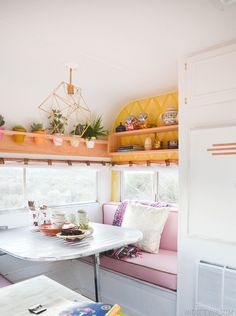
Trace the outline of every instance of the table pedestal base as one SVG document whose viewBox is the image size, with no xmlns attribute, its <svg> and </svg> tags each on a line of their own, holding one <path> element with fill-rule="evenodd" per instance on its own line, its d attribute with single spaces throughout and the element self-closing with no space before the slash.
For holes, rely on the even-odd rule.
<svg viewBox="0 0 236 316">
<path fill-rule="evenodd" d="M 95 293 L 95 300 L 96 302 L 100 302 L 101 301 L 100 298 L 101 300 L 100 293 L 100 283 L 99 268 L 100 262 L 99 253 L 94 255 L 94 277 Z"/>
</svg>

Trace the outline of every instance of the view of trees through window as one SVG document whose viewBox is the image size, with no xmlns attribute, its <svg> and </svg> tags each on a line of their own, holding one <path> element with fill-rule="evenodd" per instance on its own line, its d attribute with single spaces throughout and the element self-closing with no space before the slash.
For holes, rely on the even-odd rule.
<svg viewBox="0 0 236 316">
<path fill-rule="evenodd" d="M 22 208 L 24 205 L 24 189 L 23 182 L 23 168 L 13 168 L 15 167 L 7 168 L 3 167 L 1 168 L 0 169 L 0 209 L 4 209 L 4 208 L 8 209 L 15 208 Z"/>
<path fill-rule="evenodd" d="M 123 171 L 122 192 L 122 199 L 147 200 L 153 200 L 157 199 L 163 201 L 175 204 L 179 203 L 178 202 L 178 170 L 175 168 L 161 168 L 157 171 Z"/>
<path fill-rule="evenodd" d="M 97 199 L 97 171 L 93 169 L 67 168 L 38 168 L 0 167 L 0 210 L 9 209 L 16 209 L 26 207 L 28 200 L 33 200 L 50 206 L 84 202 L 95 202 Z M 175 204 L 178 204 L 178 172 L 177 168 L 161 168 L 157 171 L 123 171 L 122 184 L 122 199 L 149 200 L 160 200 Z"/>
<path fill-rule="evenodd" d="M 123 174 L 123 199 L 147 200 L 155 200 L 155 173 L 153 172 L 131 171 L 125 171 Z"/>
<path fill-rule="evenodd" d="M 22 208 L 27 205 L 27 200 L 33 200 L 45 205 L 59 205 L 84 202 L 93 202 L 97 200 L 97 171 L 92 169 L 88 170 L 75 168 L 60 169 L 52 168 L 26 168 L 25 173 L 23 168 L 5 167 L 0 169 L 0 188 L 1 192 L 0 199 L 0 209 Z"/>
</svg>

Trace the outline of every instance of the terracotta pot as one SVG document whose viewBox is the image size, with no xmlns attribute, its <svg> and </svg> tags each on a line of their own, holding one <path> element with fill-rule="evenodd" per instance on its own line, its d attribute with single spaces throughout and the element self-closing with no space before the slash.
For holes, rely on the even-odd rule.
<svg viewBox="0 0 236 316">
<path fill-rule="evenodd" d="M 46 131 L 34 131 L 33 133 L 38 135 L 34 137 L 34 142 L 37 144 L 44 144 L 45 142 L 45 136 L 42 136 L 46 134 Z"/>
<path fill-rule="evenodd" d="M 0 126 L 0 141 L 3 139 L 4 135 L 1 131 L 5 130 L 6 129 L 2 126 L 1 128 Z"/>
<path fill-rule="evenodd" d="M 63 144 L 63 136 L 62 138 L 63 135 L 58 133 L 56 134 L 54 134 L 53 141 L 54 145 L 57 146 L 62 146 Z"/>
<path fill-rule="evenodd" d="M 23 143 L 25 138 L 25 135 L 16 134 L 12 136 L 14 137 L 13 138 L 16 143 Z M 26 129 L 22 128 L 13 128 L 13 131 L 22 132 L 26 132 Z"/>
<path fill-rule="evenodd" d="M 90 149 L 94 148 L 95 144 L 95 142 L 96 138 L 94 137 L 93 136 L 90 140 L 86 140 L 86 145 L 88 149 Z"/>
</svg>

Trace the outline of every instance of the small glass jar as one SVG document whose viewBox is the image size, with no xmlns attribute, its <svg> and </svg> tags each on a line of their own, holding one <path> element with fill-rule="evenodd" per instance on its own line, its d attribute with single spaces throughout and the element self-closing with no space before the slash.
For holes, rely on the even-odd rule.
<svg viewBox="0 0 236 316">
<path fill-rule="evenodd" d="M 79 226 L 80 229 L 88 229 L 89 227 L 89 221 L 87 213 L 85 210 L 84 210 L 81 209 L 77 211 L 77 222 Z"/>
</svg>

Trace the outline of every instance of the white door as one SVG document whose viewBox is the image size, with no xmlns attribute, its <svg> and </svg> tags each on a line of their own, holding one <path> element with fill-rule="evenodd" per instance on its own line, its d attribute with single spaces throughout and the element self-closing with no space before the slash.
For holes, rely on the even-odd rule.
<svg viewBox="0 0 236 316">
<path fill-rule="evenodd" d="M 232 45 L 210 51 L 206 53 L 189 58 L 187 62 L 187 75 L 188 93 L 187 98 L 189 107 L 193 107 L 204 106 L 232 100 L 236 98 L 236 44 Z"/>
</svg>

